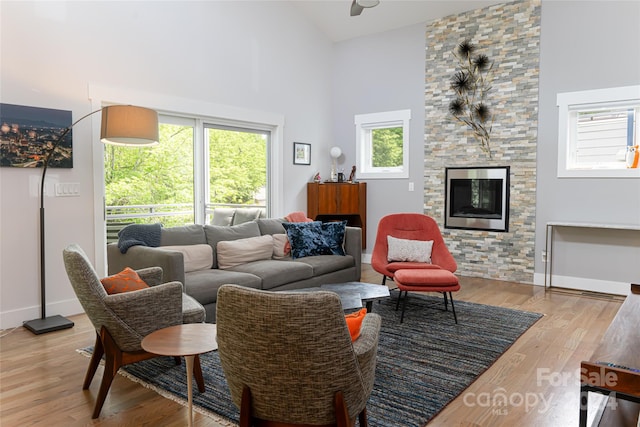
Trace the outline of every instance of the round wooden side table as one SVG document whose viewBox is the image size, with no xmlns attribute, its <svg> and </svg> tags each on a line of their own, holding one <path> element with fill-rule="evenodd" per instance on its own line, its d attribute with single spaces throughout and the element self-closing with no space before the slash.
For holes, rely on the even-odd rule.
<svg viewBox="0 0 640 427">
<path fill-rule="evenodd" d="M 205 323 L 196 323 L 192 324 L 181 324 L 165 328 L 155 331 L 148 335 L 142 340 L 141 345 L 145 351 L 159 355 L 170 356 L 185 356 L 186 367 L 189 415 L 188 423 L 189 427 L 192 427 L 192 380 L 194 373 L 193 371 L 195 356 L 204 353 L 217 349 L 216 334 L 216 325 Z"/>
</svg>

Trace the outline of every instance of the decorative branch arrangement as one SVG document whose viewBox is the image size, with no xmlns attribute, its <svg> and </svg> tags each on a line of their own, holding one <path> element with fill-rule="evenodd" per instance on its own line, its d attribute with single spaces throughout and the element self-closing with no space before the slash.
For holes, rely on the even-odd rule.
<svg viewBox="0 0 640 427">
<path fill-rule="evenodd" d="M 482 150 L 486 152 L 490 158 L 492 157 L 489 143 L 493 120 L 493 115 L 485 100 L 487 94 L 491 88 L 493 62 L 484 54 L 475 54 L 477 47 L 467 39 L 457 46 L 453 52 L 459 63 L 458 68 L 451 80 L 451 87 L 457 96 L 449 105 L 449 111 L 452 116 L 472 130 L 473 134 L 480 143 Z"/>
</svg>

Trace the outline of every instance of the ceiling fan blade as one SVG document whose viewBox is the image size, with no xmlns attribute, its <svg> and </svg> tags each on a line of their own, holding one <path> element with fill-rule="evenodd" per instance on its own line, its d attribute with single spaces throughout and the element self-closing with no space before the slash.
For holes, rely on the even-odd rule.
<svg viewBox="0 0 640 427">
<path fill-rule="evenodd" d="M 357 16 L 361 14 L 364 9 L 363 7 L 358 4 L 356 0 L 353 0 L 351 5 L 350 12 L 350 16 Z"/>
</svg>

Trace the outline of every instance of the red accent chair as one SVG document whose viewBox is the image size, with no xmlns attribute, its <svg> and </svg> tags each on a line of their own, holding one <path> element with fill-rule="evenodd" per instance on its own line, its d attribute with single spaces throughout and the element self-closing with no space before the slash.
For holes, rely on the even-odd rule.
<svg viewBox="0 0 640 427">
<path fill-rule="evenodd" d="M 405 292 L 401 318 L 402 323 L 409 292 L 440 292 L 444 295 L 445 310 L 448 310 L 448 302 L 447 293 L 450 300 L 456 324 L 457 318 L 451 292 L 458 291 L 460 287 L 457 277 L 453 274 L 457 268 L 457 263 L 446 246 L 438 225 L 434 219 L 424 214 L 412 213 L 399 213 L 385 216 L 379 221 L 376 239 L 373 250 L 371 263 L 374 270 L 383 275 L 382 285 L 386 285 L 386 278 L 394 280 L 400 292 L 398 304 L 402 298 L 402 292 Z M 393 261 L 388 261 L 388 245 L 387 236 L 408 240 L 433 241 L 431 257 L 431 264 L 423 262 Z"/>
</svg>

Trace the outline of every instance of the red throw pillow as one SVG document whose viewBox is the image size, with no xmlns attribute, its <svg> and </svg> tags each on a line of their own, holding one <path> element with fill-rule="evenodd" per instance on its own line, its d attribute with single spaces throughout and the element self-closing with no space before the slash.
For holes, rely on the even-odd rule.
<svg viewBox="0 0 640 427">
<path fill-rule="evenodd" d="M 132 268 L 126 267 L 124 270 L 114 275 L 103 278 L 101 281 L 105 289 L 108 294 L 114 294 L 121 293 L 143 289 L 149 287 Z"/>
<path fill-rule="evenodd" d="M 345 315 L 345 319 L 349 330 L 352 342 L 358 339 L 360 335 L 360 331 L 363 320 L 367 313 L 366 307 L 360 310 L 351 314 Z"/>
</svg>

